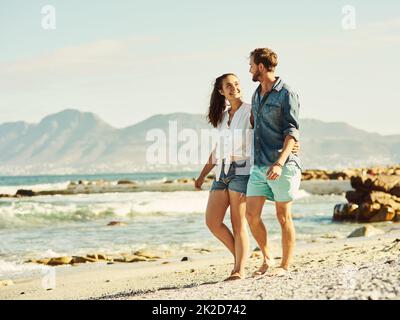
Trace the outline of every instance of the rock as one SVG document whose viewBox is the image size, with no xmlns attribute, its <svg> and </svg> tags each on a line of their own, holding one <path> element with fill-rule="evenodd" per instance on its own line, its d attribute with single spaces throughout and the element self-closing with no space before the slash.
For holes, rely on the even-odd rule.
<svg viewBox="0 0 400 320">
<path fill-rule="evenodd" d="M 27 263 L 31 263 L 42 264 L 47 265 L 50 260 L 50 258 L 46 258 L 42 259 L 30 259 L 24 262 Z"/>
<path fill-rule="evenodd" d="M 400 254 L 400 239 L 395 239 L 390 245 L 386 246 L 381 250 L 384 252 L 399 252 Z"/>
<path fill-rule="evenodd" d="M 95 259 L 90 258 L 86 257 L 78 256 L 73 256 L 71 262 L 69 263 L 74 264 L 78 264 L 90 262 L 97 262 L 97 260 Z"/>
<path fill-rule="evenodd" d="M 396 214 L 393 208 L 385 206 L 384 206 L 379 209 L 378 213 L 371 217 L 368 221 L 369 222 L 376 222 L 391 221 L 395 218 Z"/>
<path fill-rule="evenodd" d="M 124 259 L 125 257 L 125 262 L 129 263 L 138 262 L 142 262 L 147 261 L 147 258 L 140 256 L 133 255 L 131 256 L 125 256 Z"/>
<path fill-rule="evenodd" d="M 353 188 L 357 190 L 366 192 L 368 193 L 372 191 L 379 191 L 389 193 L 393 190 L 397 190 L 400 186 L 400 176 L 392 175 L 358 175 L 360 176 L 355 176 L 351 178 L 351 184 Z"/>
<path fill-rule="evenodd" d="M 366 237 L 375 235 L 384 234 L 385 232 L 370 225 L 367 225 L 360 228 L 355 229 L 348 237 L 348 238 L 359 237 Z"/>
<path fill-rule="evenodd" d="M 207 253 L 211 253 L 211 250 L 203 248 L 201 248 L 200 250 L 199 248 L 199 253 L 203 253 L 201 254 Z"/>
<path fill-rule="evenodd" d="M 35 195 L 35 192 L 31 190 L 19 189 L 18 191 L 17 189 L 16 196 L 20 196 L 22 197 L 26 196 L 27 197 L 31 197 Z"/>
<path fill-rule="evenodd" d="M 102 260 L 107 260 L 107 256 L 103 254 L 89 254 L 88 253 L 87 258 L 93 259 L 97 261 Z"/>
<path fill-rule="evenodd" d="M 358 216 L 358 210 L 359 206 L 355 204 L 341 203 L 343 204 L 339 204 L 335 205 L 334 210 L 333 219 L 334 221 L 353 220 L 357 220 Z"/>
<path fill-rule="evenodd" d="M 338 204 L 334 206 L 333 221 L 344 221 L 367 222 L 395 221 L 399 218 L 398 213 L 400 213 L 400 208 L 398 203 L 391 199 L 392 196 L 381 192 L 374 192 L 369 195 L 369 199 L 368 202 L 363 202 L 359 204 L 349 203 Z"/>
<path fill-rule="evenodd" d="M 183 257 L 181 260 L 181 262 L 188 261 L 189 261 L 189 258 L 187 257 Z"/>
<path fill-rule="evenodd" d="M 0 280 L 0 287 L 4 287 L 13 285 L 14 284 L 12 280 Z"/>
<path fill-rule="evenodd" d="M 127 223 L 119 221 L 112 221 L 108 223 L 107 226 L 127 226 Z"/>
<path fill-rule="evenodd" d="M 72 259 L 71 264 L 86 263 L 87 261 L 87 259 L 83 257 L 73 256 Z"/>
<path fill-rule="evenodd" d="M 128 263 L 139 262 L 148 261 L 148 259 L 147 258 L 134 255 L 125 255 L 121 258 L 117 258 L 113 260 L 116 262 L 124 263 Z"/>
<path fill-rule="evenodd" d="M 358 204 L 367 203 L 371 204 L 376 203 L 383 205 L 389 206 L 396 210 L 400 210 L 400 197 L 387 193 L 380 191 L 374 191 L 368 192 L 356 190 L 357 191 L 348 191 L 346 194 L 346 198 L 350 203 L 354 203 Z"/>
<path fill-rule="evenodd" d="M 117 182 L 117 185 L 127 185 L 125 184 L 132 185 L 136 185 L 136 182 L 128 180 L 121 180 Z"/>
<path fill-rule="evenodd" d="M 70 264 L 72 262 L 73 258 L 69 256 L 65 256 L 63 257 L 51 258 L 47 264 L 48 265 L 52 266 L 65 265 Z"/>
<path fill-rule="evenodd" d="M 145 250 L 140 250 L 135 252 L 134 251 L 134 255 L 142 257 L 149 259 L 160 259 L 161 257 L 161 255 L 158 255 L 152 252 Z"/>
</svg>

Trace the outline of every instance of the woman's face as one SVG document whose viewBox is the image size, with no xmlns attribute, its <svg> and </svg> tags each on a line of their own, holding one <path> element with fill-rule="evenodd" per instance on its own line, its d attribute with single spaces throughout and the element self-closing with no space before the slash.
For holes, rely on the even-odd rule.
<svg viewBox="0 0 400 320">
<path fill-rule="evenodd" d="M 242 97 L 240 84 L 239 79 L 235 76 L 231 75 L 227 75 L 224 79 L 222 83 L 222 88 L 220 91 L 221 95 L 225 96 L 226 99 L 231 100 L 235 99 L 239 99 Z"/>
</svg>

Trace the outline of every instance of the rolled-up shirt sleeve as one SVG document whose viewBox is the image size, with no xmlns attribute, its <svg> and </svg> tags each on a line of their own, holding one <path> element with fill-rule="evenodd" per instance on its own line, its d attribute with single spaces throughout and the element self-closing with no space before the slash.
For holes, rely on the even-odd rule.
<svg viewBox="0 0 400 320">
<path fill-rule="evenodd" d="M 299 107 L 300 107 L 299 103 L 299 99 L 297 94 L 293 92 L 288 92 L 285 101 L 283 105 L 283 124 L 284 136 L 290 135 L 297 141 L 299 141 Z"/>
</svg>

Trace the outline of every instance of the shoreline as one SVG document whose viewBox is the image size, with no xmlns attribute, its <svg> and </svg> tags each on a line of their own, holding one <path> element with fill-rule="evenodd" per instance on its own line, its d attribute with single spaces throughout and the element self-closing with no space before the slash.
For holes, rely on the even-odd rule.
<svg viewBox="0 0 400 320">
<path fill-rule="evenodd" d="M 109 182 L 99 181 L 77 183 L 70 183 L 66 189 L 43 190 L 25 189 L 18 189 L 15 194 L 0 194 L 0 199 L 27 199 L 42 196 L 51 196 L 60 195 L 60 196 L 117 193 L 157 192 L 195 191 L 193 180 L 187 178 L 177 181 L 155 182 L 146 182 L 118 181 L 115 186 Z M 351 190 L 352 188 L 349 180 L 305 180 L 301 182 L 300 189 L 312 194 L 324 195 L 325 194 L 341 194 Z M 204 184 L 202 190 L 209 190 L 212 184 L 212 180 L 208 179 Z"/>
<path fill-rule="evenodd" d="M 239 281 L 222 282 L 228 276 L 233 264 L 233 259 L 227 252 L 190 255 L 188 262 L 177 259 L 163 259 L 159 261 L 108 265 L 104 263 L 88 264 L 69 267 L 55 267 L 56 287 L 50 290 L 44 289 L 42 285 L 43 277 L 15 280 L 13 285 L 0 288 L 0 299 L 130 299 L 134 300 L 149 299 L 163 300 L 168 299 L 323 299 L 353 298 L 358 299 L 400 299 L 400 234 L 400 227 L 395 227 L 386 234 L 367 237 L 339 239 L 299 244 L 296 249 L 294 263 L 290 273 L 282 277 L 266 277 L 256 280 L 250 277 L 252 271 L 256 269 L 260 262 L 260 258 L 250 258 L 246 269 L 247 278 Z M 277 262 L 280 255 L 280 244 L 274 241 L 271 245 L 272 254 Z M 352 285 L 340 285 L 343 279 Z M 371 290 L 362 287 L 363 285 L 374 286 Z M 371 283 L 356 279 L 371 279 Z"/>
</svg>

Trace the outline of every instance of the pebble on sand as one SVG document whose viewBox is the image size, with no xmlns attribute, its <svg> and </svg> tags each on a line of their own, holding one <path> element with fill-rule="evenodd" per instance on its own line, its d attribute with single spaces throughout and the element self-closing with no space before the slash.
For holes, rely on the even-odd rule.
<svg viewBox="0 0 400 320">
<path fill-rule="evenodd" d="M 354 230 L 348 237 L 348 238 L 359 237 L 368 237 L 370 236 L 383 234 L 386 233 L 382 230 L 374 227 L 370 225 L 366 225 L 366 226 L 361 227 Z"/>
<path fill-rule="evenodd" d="M 14 284 L 12 280 L 0 280 L 0 287 L 4 287 L 13 285 Z"/>
</svg>

